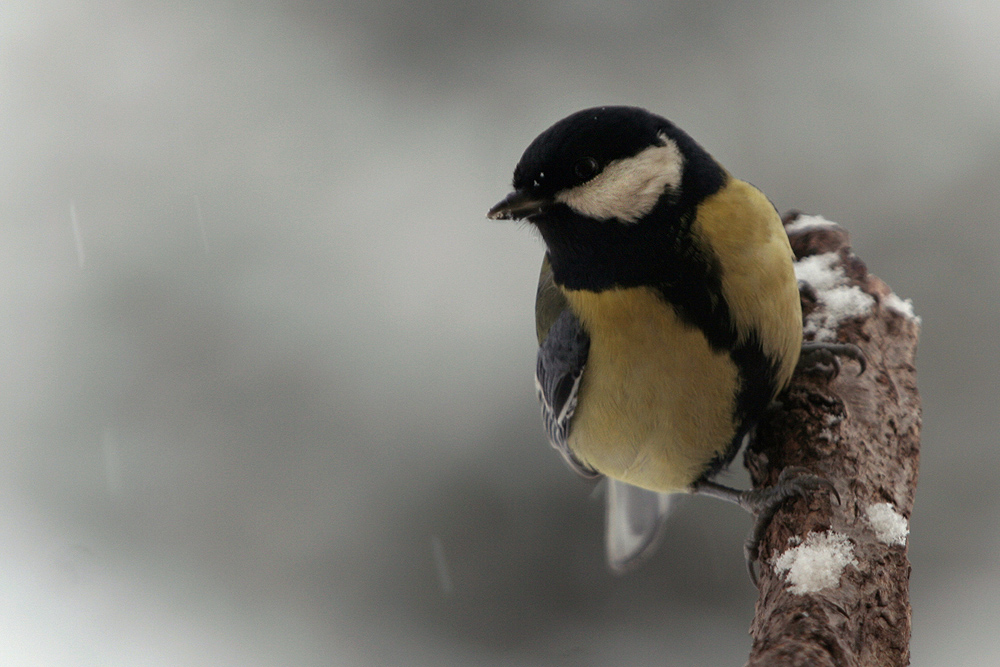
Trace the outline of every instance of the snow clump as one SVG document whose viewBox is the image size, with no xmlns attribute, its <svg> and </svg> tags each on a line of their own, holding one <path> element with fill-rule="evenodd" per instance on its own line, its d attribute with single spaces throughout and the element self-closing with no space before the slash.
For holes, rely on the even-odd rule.
<svg viewBox="0 0 1000 667">
<path fill-rule="evenodd" d="M 778 574 L 783 575 L 792 593 L 802 595 L 838 586 L 843 570 L 849 565 L 857 566 L 852 543 L 847 536 L 830 530 L 824 533 L 811 532 L 801 544 L 787 550 L 775 559 L 774 566 Z"/>
</svg>

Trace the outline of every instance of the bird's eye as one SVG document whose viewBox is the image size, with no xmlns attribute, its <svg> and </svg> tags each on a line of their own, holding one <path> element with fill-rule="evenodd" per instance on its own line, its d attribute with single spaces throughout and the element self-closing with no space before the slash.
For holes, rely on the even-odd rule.
<svg viewBox="0 0 1000 667">
<path fill-rule="evenodd" d="M 597 174 L 598 168 L 598 163 L 594 158 L 586 157 L 578 161 L 574 168 L 575 175 L 584 180 L 588 180 Z"/>
</svg>

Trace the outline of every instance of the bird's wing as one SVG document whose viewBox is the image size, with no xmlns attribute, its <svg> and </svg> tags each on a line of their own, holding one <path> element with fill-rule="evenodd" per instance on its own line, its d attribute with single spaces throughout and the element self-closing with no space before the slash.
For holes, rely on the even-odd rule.
<svg viewBox="0 0 1000 667">
<path fill-rule="evenodd" d="M 553 280 L 547 256 L 543 263 L 536 301 L 536 326 L 539 338 L 539 347 L 536 367 L 535 382 L 545 428 L 550 443 L 563 457 L 571 469 L 587 478 L 599 477 L 599 473 L 580 462 L 570 450 L 568 442 L 570 423 L 577 404 L 577 397 L 589 350 L 589 337 L 576 317 L 570 310 L 564 297 Z"/>
<path fill-rule="evenodd" d="M 536 321 L 536 334 L 540 348 L 548 335 L 551 328 L 561 313 L 569 309 L 568 301 L 555 283 L 548 254 L 546 254 L 541 267 L 536 295 L 535 309 Z"/>
</svg>

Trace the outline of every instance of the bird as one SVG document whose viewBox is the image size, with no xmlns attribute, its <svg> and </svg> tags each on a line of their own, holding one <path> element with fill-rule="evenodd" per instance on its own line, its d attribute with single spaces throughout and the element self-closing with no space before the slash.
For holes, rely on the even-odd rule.
<svg viewBox="0 0 1000 667">
<path fill-rule="evenodd" d="M 545 245 L 535 304 L 538 347 L 535 382 L 547 438 L 572 470 L 586 478 L 608 480 L 605 540 L 608 565 L 614 573 L 627 572 L 646 560 L 662 539 L 665 521 L 680 494 L 699 493 L 736 503 L 757 517 L 744 549 L 751 581 L 758 582 L 753 563 L 765 529 L 783 500 L 825 489 L 838 497 L 833 483 L 802 468 L 785 468 L 775 486 L 743 491 L 713 481 L 752 436 L 767 407 L 789 383 L 799 364 L 831 364 L 839 371 L 838 355 L 854 358 L 864 369 L 864 355 L 854 345 L 803 342 L 803 322 L 792 250 L 775 206 L 757 187 L 735 177 L 683 130 L 658 114 L 633 106 L 602 106 L 575 112 L 552 125 L 529 144 L 513 171 L 513 191 L 486 213 L 491 220 L 522 220 L 538 231 Z"/>
</svg>

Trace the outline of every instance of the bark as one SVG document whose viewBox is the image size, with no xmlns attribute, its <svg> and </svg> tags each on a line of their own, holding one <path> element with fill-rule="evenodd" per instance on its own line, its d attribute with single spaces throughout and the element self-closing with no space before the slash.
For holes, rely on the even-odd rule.
<svg viewBox="0 0 1000 667">
<path fill-rule="evenodd" d="M 807 666 L 890 667 L 909 665 L 910 611 L 908 585 L 910 570 L 906 545 L 888 544 L 876 534 L 866 512 L 876 503 L 889 503 L 908 521 L 911 515 L 918 472 L 921 415 L 914 362 L 920 321 L 896 311 L 889 286 L 871 274 L 850 249 L 847 232 L 833 225 L 789 233 L 796 258 L 835 251 L 850 283 L 874 298 L 875 305 L 867 315 L 838 323 L 837 341 L 857 344 L 867 356 L 867 372 L 857 377 L 857 364 L 845 360 L 841 374 L 831 381 L 799 372 L 759 429 L 757 438 L 744 457 L 755 487 L 773 484 L 786 466 L 803 466 L 835 483 L 841 503 L 825 492 L 787 502 L 774 519 L 761 546 L 759 559 L 760 593 L 751 632 L 753 644 L 748 666 Z M 856 563 L 843 569 L 837 585 L 798 595 L 784 575 L 775 571 L 774 560 L 810 533 L 832 530 L 848 537 Z M 804 316 L 824 307 L 822 296 L 805 288 L 802 295 Z M 795 220 L 798 213 L 786 215 L 786 225 Z"/>
</svg>

